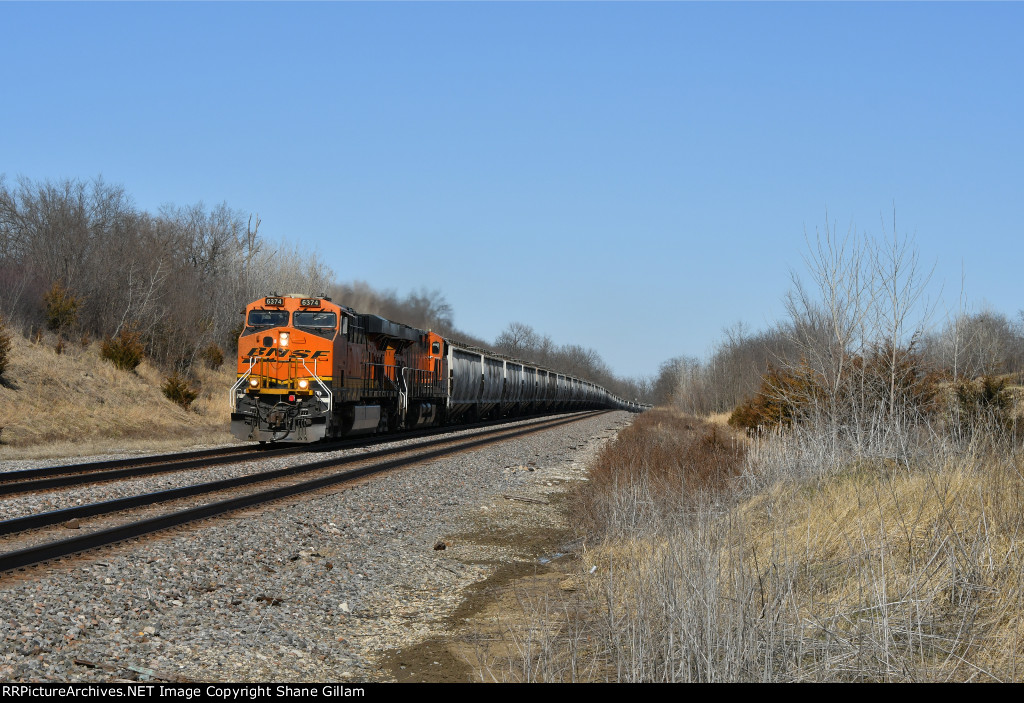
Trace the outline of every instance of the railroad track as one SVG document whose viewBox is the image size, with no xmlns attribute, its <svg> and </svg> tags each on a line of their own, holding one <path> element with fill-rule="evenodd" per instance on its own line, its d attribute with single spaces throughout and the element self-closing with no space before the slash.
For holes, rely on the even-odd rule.
<svg viewBox="0 0 1024 703">
<path fill-rule="evenodd" d="M 84 474 L 113 469 L 154 464 L 170 464 L 191 460 L 214 459 L 223 456 L 235 456 L 240 454 L 257 453 L 263 449 L 245 445 L 237 445 L 212 449 L 109 460 L 0 472 L 0 484 L 25 481 L 74 474 Z"/>
<path fill-rule="evenodd" d="M 455 438 L 444 437 L 353 456 L 339 457 L 243 476 L 16 518 L 0 522 L 0 535 L 8 535 L 67 523 L 68 521 L 150 506 L 181 499 L 237 489 L 262 483 L 278 483 L 289 477 L 325 471 L 349 464 L 362 464 L 355 468 L 285 485 L 279 485 L 256 492 L 207 503 L 61 540 L 52 541 L 0 554 L 0 574 L 187 524 L 225 513 L 273 502 L 379 473 L 452 455 L 579 421 L 608 411 L 592 411 L 569 417 L 536 420 L 510 428 L 505 426 Z"/>
<path fill-rule="evenodd" d="M 294 447 L 266 450 L 230 447 L 236 451 L 223 451 L 213 450 L 182 455 L 163 455 L 143 458 L 152 460 L 127 459 L 91 464 L 59 466 L 0 473 L 0 496 L 111 481 L 209 467 L 252 459 L 266 459 L 298 453 L 306 450 Z M 108 465 L 121 466 L 126 468 L 108 468 Z"/>
<path fill-rule="evenodd" d="M 507 418 L 465 425 L 434 427 L 408 432 L 314 444 L 293 445 L 278 447 L 231 446 L 205 450 L 64 465 L 0 472 L 0 497 L 23 493 L 149 476 L 166 473 L 200 469 L 252 459 L 262 460 L 303 453 L 319 453 L 372 446 L 379 444 L 508 424 Z"/>
</svg>

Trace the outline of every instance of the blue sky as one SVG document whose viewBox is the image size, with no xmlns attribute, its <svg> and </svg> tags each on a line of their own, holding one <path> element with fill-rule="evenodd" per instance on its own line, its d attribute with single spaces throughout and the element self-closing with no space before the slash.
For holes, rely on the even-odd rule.
<svg viewBox="0 0 1024 703">
<path fill-rule="evenodd" d="M 1024 307 L 1019 274 L 1024 256 L 1023 4 L 671 3 L 0 3 L 0 173 L 40 180 L 97 176 L 124 186 L 143 210 L 202 201 L 260 214 L 264 234 L 317 249 L 343 280 L 362 279 L 381 289 L 441 288 L 455 309 L 458 327 L 491 340 L 513 319 L 526 322 L 560 342 L 592 346 L 621 375 L 650 374 L 669 356 L 704 354 L 725 326 L 741 320 L 756 329 L 780 316 L 791 269 L 800 267 L 805 232 L 824 226 L 826 210 L 840 229 L 883 235 L 895 203 L 898 232 L 910 234 L 954 305 L 964 267 L 969 299 L 1011 314 Z"/>
</svg>

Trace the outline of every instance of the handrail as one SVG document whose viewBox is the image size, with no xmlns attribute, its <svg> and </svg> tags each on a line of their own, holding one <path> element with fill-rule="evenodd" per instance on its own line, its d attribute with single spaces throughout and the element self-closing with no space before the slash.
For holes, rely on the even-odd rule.
<svg viewBox="0 0 1024 703">
<path fill-rule="evenodd" d="M 400 385 L 397 381 L 399 376 L 404 374 L 407 392 L 417 392 L 427 388 L 443 390 L 444 380 L 432 370 L 382 363 L 362 362 L 363 375 L 362 379 L 364 391 L 400 391 Z"/>
<path fill-rule="evenodd" d="M 315 371 L 316 367 L 316 360 L 314 360 L 314 370 L 311 372 L 306 364 L 305 358 L 300 360 L 304 368 L 318 383 L 327 395 L 327 413 L 330 414 L 333 407 L 333 395 L 327 384 L 325 384 Z"/>
<path fill-rule="evenodd" d="M 238 389 L 245 380 L 252 374 L 252 370 L 256 362 L 256 357 L 251 357 L 249 367 L 245 373 L 240 377 L 238 379 L 229 391 L 229 406 L 232 411 L 236 408 L 236 399 L 235 395 Z"/>
</svg>

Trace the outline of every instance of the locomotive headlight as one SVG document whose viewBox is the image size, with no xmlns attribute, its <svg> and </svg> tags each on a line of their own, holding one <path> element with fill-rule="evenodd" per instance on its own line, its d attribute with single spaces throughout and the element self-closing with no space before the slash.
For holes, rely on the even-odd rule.
<svg viewBox="0 0 1024 703">
<path fill-rule="evenodd" d="M 281 332 L 279 335 L 279 345 L 282 347 L 287 347 L 289 342 L 289 336 L 290 336 L 288 332 Z"/>
<path fill-rule="evenodd" d="M 259 384 L 259 380 L 255 378 L 253 378 L 249 380 L 249 386 L 252 388 L 257 388 Z"/>
<path fill-rule="evenodd" d="M 308 388 L 309 384 L 308 380 L 304 379 L 302 379 L 298 381 L 298 387 L 303 390 L 305 390 Z"/>
</svg>

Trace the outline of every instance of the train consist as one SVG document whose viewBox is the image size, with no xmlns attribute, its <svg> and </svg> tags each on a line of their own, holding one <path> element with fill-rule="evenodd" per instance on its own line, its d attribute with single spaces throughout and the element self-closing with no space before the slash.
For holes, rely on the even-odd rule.
<svg viewBox="0 0 1024 703">
<path fill-rule="evenodd" d="M 251 302 L 244 311 L 245 325 L 239 339 L 237 380 L 230 392 L 232 433 L 241 440 L 262 441 L 314 442 L 326 438 L 390 431 L 532 413 L 602 408 L 640 410 L 642 406 L 622 400 L 596 384 L 546 368 L 465 345 L 438 335 L 333 303 L 329 297 L 273 296 Z"/>
</svg>

